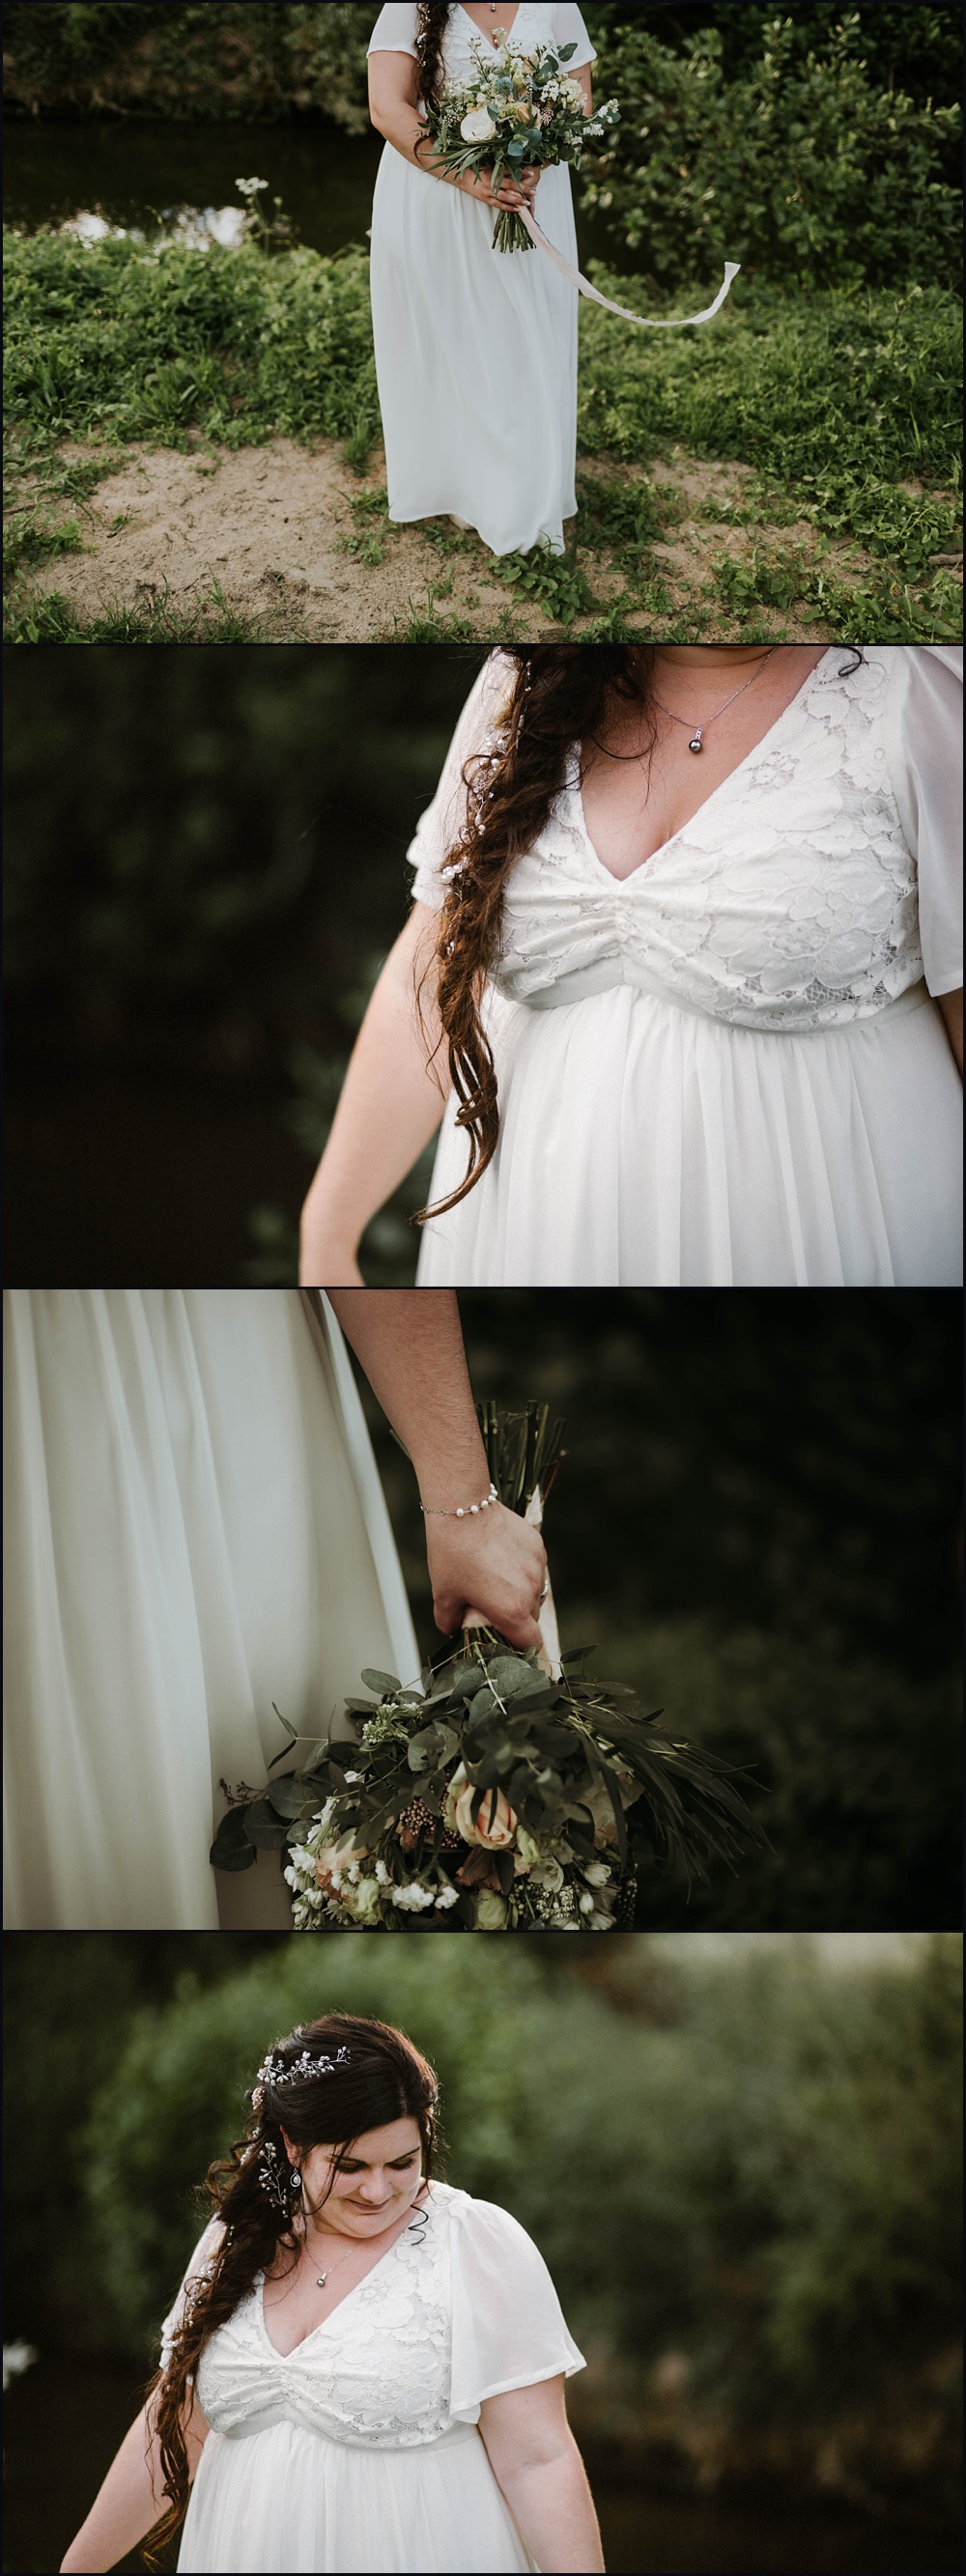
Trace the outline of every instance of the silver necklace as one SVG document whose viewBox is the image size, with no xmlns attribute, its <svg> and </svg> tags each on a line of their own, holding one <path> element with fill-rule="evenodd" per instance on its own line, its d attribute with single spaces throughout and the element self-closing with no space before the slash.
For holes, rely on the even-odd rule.
<svg viewBox="0 0 966 2576">
<path fill-rule="evenodd" d="M 742 694 L 749 688 L 761 673 L 777 647 L 768 648 L 761 662 L 746 682 L 736 689 L 710 717 L 695 725 L 688 744 L 689 751 L 695 755 L 703 750 L 703 733 Z M 692 721 L 676 715 L 656 696 L 653 701 L 663 713 L 678 724 L 687 725 Z"/>
<path fill-rule="evenodd" d="M 316 2277 L 316 2285 L 321 2289 L 325 2287 L 330 2277 L 349 2260 L 349 2251 L 346 2255 L 320 2272 Z M 349 2248 L 350 2252 L 355 2249 Z"/>
</svg>

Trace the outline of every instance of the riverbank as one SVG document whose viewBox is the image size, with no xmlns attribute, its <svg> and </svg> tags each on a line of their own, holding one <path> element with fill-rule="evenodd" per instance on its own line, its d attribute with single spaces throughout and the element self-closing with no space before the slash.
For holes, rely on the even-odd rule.
<svg viewBox="0 0 966 2576">
<path fill-rule="evenodd" d="M 958 314 L 942 290 L 788 296 L 749 277 L 708 330 L 651 337 L 583 304 L 578 438 L 582 479 L 575 551 L 558 564 L 537 555 L 494 563 L 476 539 L 439 522 L 392 530 L 386 517 L 365 255 L 168 246 L 156 256 L 128 238 L 83 245 L 46 233 L 7 242 L 8 505 L 4 531 L 11 641 L 233 635 L 250 640 L 481 640 L 564 632 L 616 640 L 639 633 L 933 641 L 960 635 Z M 709 283 L 695 280 L 673 300 L 593 265 L 596 283 L 637 310 L 672 311 Z"/>
</svg>

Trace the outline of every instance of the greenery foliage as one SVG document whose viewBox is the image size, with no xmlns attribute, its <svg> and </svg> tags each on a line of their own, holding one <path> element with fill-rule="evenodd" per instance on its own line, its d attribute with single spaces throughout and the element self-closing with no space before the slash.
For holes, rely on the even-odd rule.
<svg viewBox="0 0 966 2576">
<path fill-rule="evenodd" d="M 75 2331 L 145 2359 L 200 2224 L 192 2189 L 243 2123 L 243 2094 L 266 2043 L 298 2019 L 337 2006 L 399 2020 L 441 2072 L 450 2181 L 511 2208 L 547 2254 L 574 2328 L 594 2350 L 597 2426 L 669 2347 L 684 2355 L 697 2402 L 725 2424 L 824 2422 L 844 2408 L 889 2404 L 955 2340 L 958 2297 L 961 1943 L 935 1936 L 909 1966 L 893 1961 L 870 1974 L 819 1972 L 806 1941 L 725 1965 L 666 1953 L 660 1942 L 594 1944 L 586 1972 L 569 1965 L 585 1946 L 520 1938 L 504 1943 L 384 1941 L 367 1935 L 326 1945 L 281 1939 L 239 1965 L 246 1944 L 209 1943 L 227 1954 L 215 1984 L 204 1951 L 164 2000 L 103 2015 L 96 1972 L 105 1943 L 70 1988 L 69 2038 L 51 2051 L 48 2033 L 65 2022 L 66 1990 L 40 1944 L 15 1964 L 13 2022 L 18 2113 L 12 2181 L 20 2278 L 33 2285 L 12 2323 L 33 2329 L 51 2265 L 63 2266 L 62 2224 L 51 2251 L 51 2191 L 74 2253 Z M 67 2144 L 30 2237 L 24 2230 L 39 2106 Z"/>
<path fill-rule="evenodd" d="M 961 219 L 954 167 L 961 125 L 957 106 L 915 101 L 900 87 L 881 88 L 869 70 L 861 15 L 851 9 L 810 39 L 815 11 L 770 16 L 759 30 L 760 50 L 737 77 L 729 63 L 727 33 L 709 24 L 673 51 L 632 20 L 613 27 L 603 50 L 603 78 L 621 102 L 621 126 L 598 154 L 582 191 L 587 209 L 605 212 L 610 226 L 629 247 L 644 246 L 655 274 L 670 281 L 734 256 L 767 277 L 816 285 L 886 284 L 899 277 L 949 285 L 955 279 Z"/>
</svg>

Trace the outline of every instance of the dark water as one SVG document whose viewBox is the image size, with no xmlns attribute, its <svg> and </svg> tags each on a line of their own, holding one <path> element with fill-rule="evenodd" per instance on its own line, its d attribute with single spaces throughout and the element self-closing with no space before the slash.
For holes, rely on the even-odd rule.
<svg viewBox="0 0 966 2576">
<path fill-rule="evenodd" d="M 99 215 L 111 225 L 135 229 L 151 238 L 175 230 L 178 216 L 242 206 L 235 178 L 258 176 L 269 181 L 268 199 L 278 194 L 303 243 L 329 256 L 349 243 L 365 243 L 381 140 L 375 135 L 350 136 L 330 125 L 219 125 L 113 119 L 8 121 L 5 138 L 4 203 L 5 220 L 32 230 L 44 224 L 59 225 L 83 212 Z"/>
<path fill-rule="evenodd" d="M 588 2462 L 601 2521 L 609 2576 L 951 2576 L 961 2563 L 958 2532 L 940 2523 L 861 2519 L 837 2511 L 824 2515 L 668 2497 L 642 2484 L 595 2478 L 593 2457 Z M 4 2567 L 25 2576 L 56 2567 L 143 2395 L 132 2373 L 89 2359 L 83 2362 L 41 2362 L 13 2384 L 7 2403 L 6 2444 L 7 2493 Z M 126 2569 L 139 2566 L 134 2556 L 119 2563 Z"/>
<path fill-rule="evenodd" d="M 185 230 L 196 238 L 198 224 L 224 238 L 231 226 L 210 221 L 229 209 L 238 216 L 243 204 L 234 184 L 237 177 L 260 177 L 270 183 L 262 205 L 278 195 L 302 243 L 326 255 L 366 240 L 382 139 L 371 133 L 351 137 L 332 124 L 208 124 L 114 118 L 73 120 L 9 120 L 5 132 L 4 221 L 29 230 L 93 215 L 109 226 L 135 230 L 152 241 Z M 604 229 L 577 217 L 581 258 L 597 256 L 628 272 L 644 263 L 611 243 Z"/>
</svg>

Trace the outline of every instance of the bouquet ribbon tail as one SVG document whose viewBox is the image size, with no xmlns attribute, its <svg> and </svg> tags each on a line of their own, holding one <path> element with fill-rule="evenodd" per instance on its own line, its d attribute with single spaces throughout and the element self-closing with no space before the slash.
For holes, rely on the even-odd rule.
<svg viewBox="0 0 966 2576">
<path fill-rule="evenodd" d="M 656 319 L 643 317 L 603 296 L 577 269 L 573 267 L 547 238 L 528 208 L 520 208 L 518 212 L 520 221 L 535 245 L 543 250 L 561 275 L 584 296 L 606 310 L 638 327 L 675 329 L 708 323 L 721 308 L 740 269 L 740 263 L 725 262 L 723 282 L 714 300 L 708 308 L 691 316 Z"/>
<path fill-rule="evenodd" d="M 537 1657 L 538 1665 L 550 1678 L 559 1679 L 561 1672 L 559 1636 L 554 1599 L 548 1576 L 548 1589 L 540 1606 L 539 1619 L 541 1646 Z M 538 1486 L 532 1494 L 524 1518 L 532 1527 L 540 1528 L 542 1521 L 542 1497 Z M 477 1626 L 485 1624 L 480 1614 L 469 1611 L 463 1621 L 464 1634 Z"/>
</svg>

